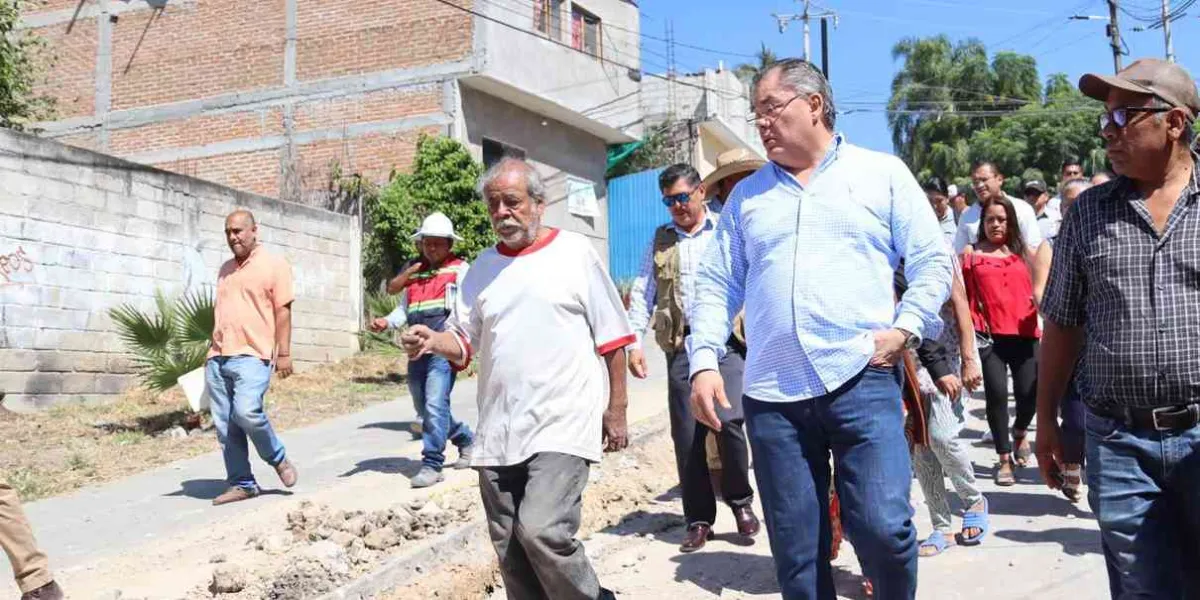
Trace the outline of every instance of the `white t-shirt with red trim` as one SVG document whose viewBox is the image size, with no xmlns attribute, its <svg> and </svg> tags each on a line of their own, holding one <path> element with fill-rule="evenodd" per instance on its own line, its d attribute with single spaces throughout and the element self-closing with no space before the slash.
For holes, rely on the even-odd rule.
<svg viewBox="0 0 1200 600">
<path fill-rule="evenodd" d="M 600 355 L 626 347 L 635 339 L 618 292 L 590 242 L 580 234 L 553 229 L 542 239 L 515 255 L 502 245 L 484 251 L 472 264 L 461 284 L 457 309 L 448 322 L 448 329 L 457 332 L 469 359 L 479 361 L 478 394 L 479 415 L 471 463 L 473 467 L 518 465 L 539 452 L 565 453 L 593 461 L 601 460 L 602 417 L 609 400 L 608 374 Z"/>
</svg>

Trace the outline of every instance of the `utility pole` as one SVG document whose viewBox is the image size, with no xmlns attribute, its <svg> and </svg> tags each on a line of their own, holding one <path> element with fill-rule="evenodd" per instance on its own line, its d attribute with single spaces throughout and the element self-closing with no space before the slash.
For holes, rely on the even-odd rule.
<svg viewBox="0 0 1200 600">
<path fill-rule="evenodd" d="M 1110 40 L 1110 45 L 1112 50 L 1114 63 L 1114 72 L 1119 72 L 1122 67 L 1122 62 L 1121 57 L 1124 53 L 1122 47 L 1118 18 L 1118 0 L 1106 0 L 1109 7 L 1109 17 L 1090 15 L 1072 15 L 1068 20 L 1093 21 L 1107 21 L 1106 30 L 1106 35 Z"/>
<path fill-rule="evenodd" d="M 1165 48 L 1165 55 L 1168 62 L 1175 62 L 1172 39 L 1170 17 L 1170 0 L 1162 0 L 1162 21 L 1164 34 Z"/>
<path fill-rule="evenodd" d="M 795 21 L 802 21 L 803 43 L 803 56 L 804 60 L 811 62 L 810 21 L 816 19 L 821 21 L 822 33 L 823 71 L 828 78 L 827 53 L 828 45 L 826 20 L 833 19 L 835 29 L 838 23 L 838 16 L 836 12 L 821 7 L 811 0 L 803 0 L 804 8 L 801 14 L 771 14 L 776 20 L 781 34 L 785 32 L 789 23 Z"/>
<path fill-rule="evenodd" d="M 1108 34 L 1110 38 L 1114 61 L 1114 72 L 1116 73 L 1120 71 L 1122 67 L 1121 57 L 1122 53 L 1118 17 L 1118 0 L 1108 0 L 1110 12 L 1108 30 Z"/>
<path fill-rule="evenodd" d="M 821 64 L 822 72 L 828 81 L 829 75 L 829 61 L 828 38 L 828 20 L 823 18 L 820 20 L 821 30 L 821 41 L 822 59 Z"/>
<path fill-rule="evenodd" d="M 810 61 L 810 5 L 810 0 L 804 0 L 804 11 L 802 15 L 803 25 L 803 60 Z"/>
</svg>

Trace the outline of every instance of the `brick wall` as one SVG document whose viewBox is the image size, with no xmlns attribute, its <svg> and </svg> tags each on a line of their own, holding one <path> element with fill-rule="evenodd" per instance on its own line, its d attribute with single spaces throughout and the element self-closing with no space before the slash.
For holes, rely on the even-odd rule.
<svg viewBox="0 0 1200 600">
<path fill-rule="evenodd" d="M 393 168 L 408 169 L 412 144 L 420 132 L 445 133 L 454 119 L 444 111 L 443 85 L 468 71 L 473 48 L 473 18 L 436 0 L 173 0 L 158 14 L 142 1 L 86 0 L 70 34 L 65 32 L 77 2 L 53 0 L 34 4 L 24 16 L 30 30 L 46 39 L 54 61 L 45 90 L 58 99 L 58 121 L 42 124 L 48 136 L 72 144 L 268 196 L 286 193 L 298 199 L 328 186 L 329 157 L 354 160 L 341 163 L 343 171 L 357 170 L 360 163 L 376 178 L 384 178 Z M 299 189 L 286 178 L 294 173 L 303 187 Z"/>
<path fill-rule="evenodd" d="M 260 238 L 268 249 L 283 254 L 293 266 L 297 297 L 294 309 L 293 354 L 300 368 L 350 355 L 356 351 L 361 282 L 358 222 L 351 217 L 249 194 L 50 141 L 0 129 L 0 293 L 0 389 L 8 393 L 4 406 L 17 410 L 39 408 L 59 402 L 101 400 L 131 386 L 130 365 L 106 312 L 123 302 L 150 309 L 156 290 L 175 295 L 189 282 L 199 285 L 214 283 L 217 269 L 230 256 L 222 235 L 224 216 L 238 206 L 254 211 L 260 224 Z"/>
</svg>

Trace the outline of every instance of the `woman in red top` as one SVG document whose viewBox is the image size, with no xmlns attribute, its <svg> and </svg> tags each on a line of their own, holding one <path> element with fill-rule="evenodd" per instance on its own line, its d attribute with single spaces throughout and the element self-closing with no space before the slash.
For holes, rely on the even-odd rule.
<svg viewBox="0 0 1200 600">
<path fill-rule="evenodd" d="M 996 484 L 1006 486 L 1015 484 L 1013 450 L 1016 446 L 1015 463 L 1025 467 L 1032 452 L 1025 434 L 1035 415 L 1036 403 L 1037 349 L 1040 332 L 1036 308 L 1034 304 L 1031 275 L 1023 258 L 1024 248 L 1015 208 L 1006 197 L 987 203 L 980 222 L 979 241 L 974 251 L 962 257 L 962 266 L 981 358 L 988 420 L 999 462 L 995 477 Z M 1008 374 L 1010 370 L 1013 379 L 1017 411 L 1010 442 L 1008 415 Z"/>
</svg>

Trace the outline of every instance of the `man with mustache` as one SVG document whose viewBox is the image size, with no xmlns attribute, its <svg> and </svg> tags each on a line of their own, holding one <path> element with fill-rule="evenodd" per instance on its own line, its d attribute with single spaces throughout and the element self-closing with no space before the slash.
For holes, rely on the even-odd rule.
<svg viewBox="0 0 1200 600">
<path fill-rule="evenodd" d="M 917 542 L 909 497 L 912 469 L 905 433 L 898 366 L 905 350 L 917 347 L 924 336 L 936 336 L 942 326 L 938 313 L 949 294 L 952 278 L 950 251 L 922 188 L 900 159 L 851 145 L 836 129 L 832 89 L 820 71 L 806 60 L 786 59 L 769 67 L 754 83 L 755 121 L 771 162 L 741 182 L 727 202 L 699 272 L 687 346 L 692 377 L 692 409 L 699 420 L 716 431 L 723 428 L 715 407 L 731 408 L 719 368 L 735 314 L 745 306 L 747 350 L 743 405 L 778 580 L 784 599 L 834 599 L 830 554 L 829 484 L 831 452 L 845 529 L 879 598 L 915 598 L 917 579 Z M 897 304 L 893 291 L 894 273 L 902 259 L 908 287 Z"/>
<path fill-rule="evenodd" d="M 479 417 L 470 465 L 479 471 L 481 495 L 509 599 L 546 598 L 580 600 L 614 597 L 602 587 L 576 535 L 580 524 L 582 497 L 591 464 L 600 460 L 602 450 L 617 451 L 627 446 L 626 420 L 625 347 L 635 339 L 625 315 L 623 302 L 591 242 L 581 235 L 543 226 L 547 190 L 535 168 L 521 159 L 504 158 L 482 176 L 479 186 L 500 244 L 479 254 L 462 283 L 456 310 L 442 333 L 421 325 L 412 326 L 401 338 L 411 358 L 436 352 L 462 369 L 474 358 L 479 364 Z"/>
<path fill-rule="evenodd" d="M 1078 81 L 1083 94 L 1106 103 L 1098 124 L 1116 179 L 1085 191 L 1066 215 L 1056 243 L 1051 275 L 1042 309 L 1045 320 L 1038 387 L 1038 464 L 1049 487 L 1062 487 L 1066 465 L 1057 411 L 1081 352 L 1084 392 L 1088 496 L 1100 527 L 1113 598 L 1193 598 L 1200 589 L 1200 463 L 1200 339 L 1195 329 L 1200 320 L 1200 175 L 1193 149 L 1195 120 L 1200 113 L 1200 101 L 1193 78 L 1179 65 L 1156 59 L 1140 59 L 1113 76 L 1088 74 Z"/>
</svg>

